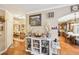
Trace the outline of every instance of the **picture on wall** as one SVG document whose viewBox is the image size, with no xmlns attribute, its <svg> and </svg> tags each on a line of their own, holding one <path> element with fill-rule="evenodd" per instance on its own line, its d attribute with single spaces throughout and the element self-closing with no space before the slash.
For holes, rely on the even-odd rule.
<svg viewBox="0 0 79 59">
<path fill-rule="evenodd" d="M 29 24 L 32 26 L 41 26 L 41 14 L 36 14 L 38 15 L 33 15 L 29 16 Z"/>
<path fill-rule="evenodd" d="M 1 21 L 0 23 L 0 31 L 3 31 L 3 25 L 4 25 Z"/>
<path fill-rule="evenodd" d="M 5 22 L 5 20 L 4 16 L 0 16 L 0 22 Z"/>
</svg>

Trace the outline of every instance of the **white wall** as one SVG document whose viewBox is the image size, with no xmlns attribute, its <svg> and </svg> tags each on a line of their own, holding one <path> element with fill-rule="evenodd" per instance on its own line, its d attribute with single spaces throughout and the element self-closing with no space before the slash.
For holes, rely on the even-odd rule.
<svg viewBox="0 0 79 59">
<path fill-rule="evenodd" d="M 6 32 L 6 48 L 8 48 L 13 42 L 13 18 L 12 14 L 10 14 L 7 10 L 5 14 L 6 24 L 6 30 L 5 28 Z"/>
</svg>

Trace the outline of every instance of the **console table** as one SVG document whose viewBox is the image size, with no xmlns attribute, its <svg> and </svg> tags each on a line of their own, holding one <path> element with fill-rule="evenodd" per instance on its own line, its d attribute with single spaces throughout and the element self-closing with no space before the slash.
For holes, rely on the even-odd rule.
<svg viewBox="0 0 79 59">
<path fill-rule="evenodd" d="M 46 55 L 59 54 L 57 50 L 58 48 L 59 50 L 58 44 L 54 42 L 53 41 L 52 39 L 40 37 L 26 37 L 26 43 L 27 41 L 26 45 L 27 45 L 26 51 L 28 51 L 32 53 L 30 54 L 39 55 L 39 54 L 42 55 Z"/>
</svg>

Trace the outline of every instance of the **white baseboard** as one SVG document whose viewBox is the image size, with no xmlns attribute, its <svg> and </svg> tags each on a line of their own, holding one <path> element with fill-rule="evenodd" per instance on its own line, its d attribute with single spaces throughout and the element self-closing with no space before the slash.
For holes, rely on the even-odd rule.
<svg viewBox="0 0 79 59">
<path fill-rule="evenodd" d="M 7 51 L 7 49 L 12 45 L 10 45 L 6 48 L 4 48 L 6 49 L 2 51 L 1 50 L 0 55 L 5 52 Z"/>
</svg>

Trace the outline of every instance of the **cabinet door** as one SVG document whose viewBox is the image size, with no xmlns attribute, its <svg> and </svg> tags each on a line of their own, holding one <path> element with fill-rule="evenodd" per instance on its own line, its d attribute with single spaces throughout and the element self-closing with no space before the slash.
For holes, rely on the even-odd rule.
<svg viewBox="0 0 79 59">
<path fill-rule="evenodd" d="M 31 39 L 29 38 L 27 38 L 27 49 L 30 50 L 31 50 Z"/>
<path fill-rule="evenodd" d="M 43 54 L 49 55 L 49 41 L 46 40 L 42 40 L 41 43 L 41 50 Z"/>
<path fill-rule="evenodd" d="M 38 40 L 33 40 L 33 47 L 40 48 L 40 41 Z"/>
<path fill-rule="evenodd" d="M 37 40 L 33 39 L 33 52 L 34 50 L 35 54 L 39 54 L 40 52 L 40 40 Z"/>
</svg>

